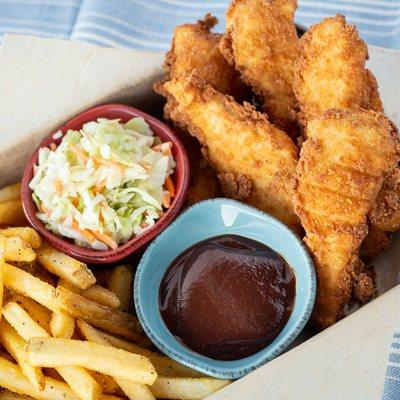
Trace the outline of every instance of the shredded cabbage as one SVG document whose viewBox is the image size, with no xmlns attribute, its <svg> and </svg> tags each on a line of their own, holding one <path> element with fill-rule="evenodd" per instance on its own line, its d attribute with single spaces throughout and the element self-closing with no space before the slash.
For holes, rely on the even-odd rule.
<svg viewBox="0 0 400 400">
<path fill-rule="evenodd" d="M 151 227 L 169 206 L 170 200 L 175 194 L 170 176 L 174 172 L 175 164 L 171 151 L 171 143 L 161 143 L 160 139 L 154 135 L 149 126 L 143 118 L 134 118 L 124 124 L 117 120 L 100 119 L 87 123 L 79 131 L 69 130 L 56 149 L 40 148 L 38 163 L 34 168 L 34 176 L 30 183 L 33 199 L 38 208 L 37 217 L 44 222 L 47 228 L 56 234 L 72 239 L 79 245 L 99 250 L 114 248 Z"/>
</svg>

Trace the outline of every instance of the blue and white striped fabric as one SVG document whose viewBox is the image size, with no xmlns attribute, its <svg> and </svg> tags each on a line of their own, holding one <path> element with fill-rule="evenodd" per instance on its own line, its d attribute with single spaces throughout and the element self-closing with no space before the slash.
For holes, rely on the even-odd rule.
<svg viewBox="0 0 400 400">
<path fill-rule="evenodd" d="M 132 48 L 151 51 L 164 51 L 168 49 L 173 29 L 177 25 L 188 22 L 193 22 L 203 17 L 209 11 L 220 19 L 218 30 L 224 31 L 224 12 L 230 0 L 48 0 L 0 0 L 0 43 L 5 32 L 24 33 L 47 37 L 53 37 L 83 41 L 104 46 Z M 348 22 L 357 25 L 362 37 L 370 44 L 400 50 L 400 0 L 299 0 L 299 9 L 296 15 L 296 22 L 308 26 L 319 21 L 325 16 L 341 13 L 346 16 Z M 400 331 L 394 334 L 388 365 L 382 400 L 400 400 Z"/>
<path fill-rule="evenodd" d="M 208 12 L 215 14 L 221 21 L 219 31 L 224 29 L 224 13 L 229 0 L 0 0 L 0 39 L 4 32 L 25 33 L 48 37 L 67 38 L 113 47 L 125 47 L 143 50 L 163 51 L 168 48 L 173 28 L 178 24 L 195 21 Z M 345 15 L 350 23 L 357 25 L 362 36 L 368 43 L 389 48 L 400 49 L 400 0 L 299 0 L 299 8 L 296 19 L 298 23 L 308 26 L 317 22 L 324 16 L 333 15 L 339 12 Z"/>
<path fill-rule="evenodd" d="M 381 400 L 395 400 L 400 399 L 400 328 L 393 335 L 393 340 L 390 347 L 390 351 L 386 376 L 384 388 Z"/>
</svg>

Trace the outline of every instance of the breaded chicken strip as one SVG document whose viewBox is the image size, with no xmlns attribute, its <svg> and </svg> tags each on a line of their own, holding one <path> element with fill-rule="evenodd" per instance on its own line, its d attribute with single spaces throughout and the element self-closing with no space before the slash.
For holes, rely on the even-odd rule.
<svg viewBox="0 0 400 400">
<path fill-rule="evenodd" d="M 165 81 L 176 78 L 183 73 L 190 73 L 195 69 L 204 80 L 218 91 L 222 93 L 232 95 L 239 101 L 245 100 L 250 93 L 247 87 L 240 79 L 239 74 L 225 59 L 218 48 L 223 35 L 210 31 L 218 23 L 218 19 L 208 14 L 203 19 L 194 24 L 185 24 L 175 28 L 172 41 L 171 48 L 166 55 L 164 65 L 167 75 L 164 80 Z M 168 119 L 169 111 L 174 106 L 168 101 L 165 111 L 166 116 Z M 162 86 L 163 82 L 156 84 L 155 89 L 162 94 Z"/>
<path fill-rule="evenodd" d="M 293 111 L 296 105 L 296 100 L 293 92 L 292 85 L 294 74 L 294 63 L 299 54 L 299 42 L 293 19 L 297 5 L 296 0 L 233 0 L 227 11 L 226 18 L 227 29 L 220 48 L 226 59 L 240 71 L 242 80 L 253 88 L 254 92 L 259 95 L 264 107 L 272 122 L 292 136 L 297 131 Z"/>
<path fill-rule="evenodd" d="M 317 297 L 313 315 L 314 322 L 321 327 L 329 326 L 341 317 L 344 305 L 350 300 L 352 295 L 363 302 L 374 294 L 373 281 L 363 269 L 363 265 L 359 258 L 359 248 L 368 231 L 367 222 L 367 215 L 373 205 L 385 179 L 396 166 L 400 158 L 400 142 L 389 121 L 382 115 L 372 111 L 356 110 L 332 110 L 327 111 L 320 117 L 308 123 L 308 137 L 301 150 L 297 171 L 298 178 L 295 199 L 295 209 L 306 232 L 305 241 L 314 257 L 318 284 Z"/>
<path fill-rule="evenodd" d="M 374 76 L 365 66 L 368 57 L 367 46 L 360 37 L 355 27 L 347 24 L 342 14 L 326 19 L 322 22 L 312 27 L 301 39 L 301 54 L 296 64 L 294 88 L 301 110 L 300 116 L 303 126 L 306 127 L 307 122 L 320 115 L 330 108 L 351 109 L 360 108 L 382 112 L 383 108 L 378 89 L 378 85 Z M 375 256 L 389 244 L 389 240 L 384 238 L 384 232 L 400 230 L 400 185 L 394 185 L 400 175 L 400 169 L 397 167 L 384 185 L 371 212 L 371 234 L 364 243 L 363 256 L 368 259 Z"/>
<path fill-rule="evenodd" d="M 250 96 L 250 91 L 240 79 L 238 73 L 224 58 L 219 50 L 219 44 L 221 40 L 221 35 L 210 31 L 219 20 L 207 13 L 204 19 L 194 24 L 185 24 L 175 28 L 171 48 L 167 54 L 164 65 L 166 72 L 166 76 L 162 81 L 155 84 L 156 92 L 167 97 L 163 91 L 163 83 L 184 73 L 190 73 L 195 69 L 204 79 L 218 91 L 235 96 L 240 101 Z M 190 183 L 187 200 L 188 206 L 199 201 L 220 196 L 221 190 L 217 176 L 211 167 L 207 165 L 201 154 L 201 149 L 197 141 L 191 138 L 187 133 L 184 127 L 175 124 L 188 153 L 191 171 Z M 164 107 L 164 115 L 166 119 L 170 119 L 170 115 L 175 106 L 173 98 L 169 98 Z"/>
<path fill-rule="evenodd" d="M 175 100 L 177 105 L 171 115 L 174 120 L 186 125 L 190 133 L 198 139 L 203 146 L 203 152 L 210 164 L 219 174 L 225 194 L 232 197 L 238 198 L 260 209 L 270 213 L 291 227 L 298 228 L 299 221 L 294 213 L 292 201 L 293 193 L 293 176 L 298 156 L 296 147 L 286 134 L 269 123 L 265 115 L 259 113 L 249 104 L 239 105 L 232 97 L 221 94 L 207 84 L 198 76 L 192 74 L 165 83 L 164 90 Z"/>
<path fill-rule="evenodd" d="M 321 115 L 330 108 L 351 109 L 359 107 L 368 110 L 382 111 L 382 106 L 377 88 L 377 84 L 374 75 L 364 66 L 368 57 L 367 45 L 361 40 L 355 27 L 347 24 L 343 15 L 336 15 L 335 17 L 325 18 L 322 22 L 311 27 L 300 39 L 301 51 L 300 56 L 296 63 L 294 85 L 294 89 L 300 108 L 300 119 L 304 127 L 314 118 Z"/>
</svg>

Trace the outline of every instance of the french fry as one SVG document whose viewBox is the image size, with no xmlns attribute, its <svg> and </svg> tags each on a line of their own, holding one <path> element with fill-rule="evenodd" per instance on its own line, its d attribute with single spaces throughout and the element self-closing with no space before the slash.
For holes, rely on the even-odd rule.
<svg viewBox="0 0 400 400">
<path fill-rule="evenodd" d="M 152 342 L 148 338 L 144 333 L 139 335 L 134 339 L 134 343 L 131 342 L 112 335 L 105 332 L 101 332 L 102 334 L 106 336 L 108 341 L 115 347 L 127 350 L 127 351 L 131 351 L 132 347 L 132 346 L 138 348 L 145 348 L 145 349 L 149 348 L 153 346 Z M 127 348 L 124 347 L 127 346 Z"/>
<path fill-rule="evenodd" d="M 114 308 L 118 308 L 121 304 L 119 299 L 114 293 L 107 289 L 99 285 L 95 284 L 88 288 L 81 291 L 81 295 L 86 298 L 107 307 Z"/>
<path fill-rule="evenodd" d="M 5 252 L 6 242 L 5 238 L 0 238 L 0 320 L 1 320 L 4 291 L 4 283 L 5 263 Z"/>
<path fill-rule="evenodd" d="M 139 383 L 150 384 L 154 383 L 157 376 L 155 369 L 149 360 L 145 357 L 107 346 L 101 345 L 95 343 L 77 340 L 53 338 L 32 338 L 28 343 L 26 347 L 26 359 L 31 365 L 45 367 L 79 366 L 103 373 L 111 376 L 134 381 Z M 62 357 L 60 357 L 60 349 L 62 349 Z"/>
<path fill-rule="evenodd" d="M 114 293 L 107 289 L 99 285 L 95 284 L 91 286 L 86 289 L 80 289 L 74 286 L 70 283 L 65 280 L 60 278 L 58 285 L 59 285 L 70 291 L 80 295 L 101 305 L 112 308 L 117 308 L 120 306 L 120 302 L 118 298 Z"/>
<path fill-rule="evenodd" d="M 97 400 L 100 398 L 101 390 L 100 386 L 94 378 L 90 375 L 88 371 L 81 367 L 71 366 L 57 367 L 57 371 L 61 376 L 67 383 L 76 395 L 82 400 Z"/>
<path fill-rule="evenodd" d="M 57 371 L 68 384 L 71 388 L 78 396 L 81 400 L 98 400 L 101 391 L 100 387 L 95 380 L 85 369 L 78 367 L 72 367 L 67 366 L 58 368 Z M 40 326 L 16 303 L 8 303 L 5 308 L 4 313 L 5 318 L 14 328 L 23 339 L 27 342 L 33 338 L 48 338 L 51 336 Z"/>
<path fill-rule="evenodd" d="M 10 227 L 8 228 L 0 229 L 0 235 L 8 237 L 18 237 L 22 239 L 27 243 L 34 249 L 40 248 L 41 244 L 41 239 L 39 234 L 33 229 L 29 227 Z"/>
<path fill-rule="evenodd" d="M 25 216 L 22 208 L 22 204 L 20 200 L 13 200 L 0 203 L 0 225 L 9 225 L 9 224 L 18 226 L 26 224 Z"/>
<path fill-rule="evenodd" d="M 75 319 L 71 316 L 63 311 L 55 313 L 53 311 L 50 323 L 50 327 L 52 335 L 57 338 L 71 338 L 73 335 L 75 327 Z"/>
<path fill-rule="evenodd" d="M 143 348 L 119 338 L 114 337 L 98 330 L 86 322 L 81 320 L 77 320 L 77 324 L 82 334 L 86 340 L 97 343 L 102 344 L 108 343 L 114 347 L 136 354 L 137 354 L 147 357 L 155 367 L 157 374 L 165 376 L 190 377 L 205 377 L 201 373 L 183 365 L 167 357 Z"/>
<path fill-rule="evenodd" d="M 131 400 L 155 400 L 155 399 L 148 387 L 142 383 L 138 383 L 127 380 L 122 378 L 114 377 L 115 381 L 119 386 L 127 397 Z M 112 346 L 105 338 L 100 335 L 94 335 L 91 337 L 96 339 L 91 342 L 102 345 L 112 347 Z M 78 325 L 80 328 L 82 333 L 84 333 L 85 327 L 91 327 L 83 321 L 78 321 L 81 323 Z"/>
<path fill-rule="evenodd" d="M 10 237 L 6 239 L 5 260 L 9 262 L 33 262 L 36 258 L 36 254 L 30 246 L 24 240 L 19 237 Z"/>
<path fill-rule="evenodd" d="M 8 201 L 21 199 L 20 198 L 21 187 L 21 183 L 17 183 L 0 189 L 0 203 L 8 202 Z"/>
<path fill-rule="evenodd" d="M 50 310 L 33 300 L 25 296 L 18 294 L 12 296 L 11 300 L 18 305 L 38 324 L 47 332 L 50 332 L 50 328 L 51 314 Z"/>
<path fill-rule="evenodd" d="M 33 337 L 50 337 L 49 333 L 45 329 L 32 319 L 32 317 L 18 304 L 13 302 L 9 302 L 3 309 L 3 315 L 5 319 L 16 331 L 25 341 L 29 341 Z"/>
<path fill-rule="evenodd" d="M 30 396 L 38 400 L 53 400 L 57 399 L 70 400 L 78 400 L 78 398 L 68 386 L 67 384 L 58 381 L 51 378 L 45 377 L 45 388 L 41 391 L 35 388 L 23 374 L 19 366 L 4 359 L 5 358 L 0 358 L 0 386 L 18 394 Z"/>
<path fill-rule="evenodd" d="M 142 383 L 133 382 L 129 380 L 119 378 L 115 378 L 118 384 L 126 396 L 131 400 L 155 400 L 155 398 L 150 390 L 148 386 Z"/>
<path fill-rule="evenodd" d="M 154 384 L 150 388 L 154 396 L 158 398 L 169 399 L 195 400 L 204 398 L 219 390 L 231 382 L 227 380 L 221 380 L 213 378 L 185 378 L 163 377 L 158 377 Z"/>
<path fill-rule="evenodd" d="M 27 272 L 29 272 L 36 277 L 49 284 L 54 287 L 57 281 L 57 278 L 45 269 L 40 265 L 38 263 L 34 262 L 31 268 L 31 270 L 27 270 Z M 18 266 L 20 265 L 15 265 Z"/>
<path fill-rule="evenodd" d="M 58 285 L 56 292 L 59 306 L 65 311 L 78 319 L 82 319 L 100 328 L 132 340 L 139 336 L 137 332 L 140 332 L 140 328 L 137 320 L 130 314 L 107 307 L 98 304 L 66 289 Z"/>
<path fill-rule="evenodd" d="M 95 371 L 90 371 L 91 374 L 95 380 L 96 380 L 100 387 L 102 392 L 108 394 L 123 395 L 123 392 L 113 378 L 107 375 L 105 375 Z"/>
<path fill-rule="evenodd" d="M 4 277 L 4 286 L 15 291 L 16 292 L 31 298 L 54 312 L 58 312 L 59 310 L 55 288 L 32 275 L 12 265 L 6 263 Z"/>
<path fill-rule="evenodd" d="M 132 291 L 133 273 L 130 267 L 126 265 L 116 266 L 109 280 L 108 285 L 108 289 L 116 295 L 120 299 L 120 304 L 119 309 L 127 312 L 131 303 Z"/>
<path fill-rule="evenodd" d="M 45 383 L 44 376 L 40 368 L 32 366 L 26 362 L 25 357 L 24 348 L 26 343 L 10 325 L 4 319 L 0 321 L 0 341 L 3 346 L 12 356 L 17 362 L 20 367 L 23 374 L 27 377 L 34 387 L 38 390 L 43 390 Z"/>
<path fill-rule="evenodd" d="M 42 245 L 37 251 L 38 260 L 41 265 L 50 272 L 64 279 L 80 289 L 85 289 L 97 282 L 93 274 L 87 266 L 87 265 L 47 245 Z"/>
<path fill-rule="evenodd" d="M 0 389 L 0 400 L 34 400 L 32 397 L 24 395 L 19 395 L 21 394 L 14 393 L 6 389 Z"/>
</svg>

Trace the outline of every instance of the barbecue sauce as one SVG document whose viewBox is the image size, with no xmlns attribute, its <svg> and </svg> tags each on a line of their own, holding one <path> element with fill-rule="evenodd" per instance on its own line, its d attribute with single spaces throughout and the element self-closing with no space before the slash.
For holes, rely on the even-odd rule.
<svg viewBox="0 0 400 400">
<path fill-rule="evenodd" d="M 160 312 L 167 327 L 176 338 L 193 351 L 216 360 L 236 360 L 252 355 L 265 347 L 277 337 L 287 322 L 294 307 L 296 285 L 295 274 L 282 256 L 264 244 L 247 238 L 235 235 L 224 235 L 205 240 L 194 245 L 183 252 L 172 262 L 165 274 L 160 285 L 159 300 Z"/>
</svg>

